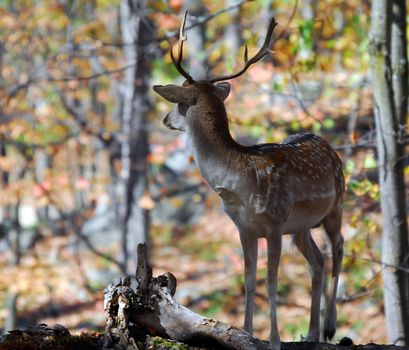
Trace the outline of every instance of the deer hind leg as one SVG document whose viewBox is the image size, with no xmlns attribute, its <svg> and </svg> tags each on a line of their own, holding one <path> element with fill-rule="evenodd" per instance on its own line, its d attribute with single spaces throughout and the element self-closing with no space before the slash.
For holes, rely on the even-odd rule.
<svg viewBox="0 0 409 350">
<path fill-rule="evenodd" d="M 330 240 L 332 253 L 332 278 L 328 304 L 326 308 L 324 322 L 324 340 L 332 339 L 336 330 L 336 321 L 337 317 L 336 304 L 336 300 L 339 276 L 342 268 L 343 250 L 343 246 L 344 240 L 341 234 L 342 216 L 342 209 L 328 215 L 323 222 L 325 230 Z"/>
<path fill-rule="evenodd" d="M 266 287 L 268 295 L 270 307 L 270 321 L 271 325 L 270 336 L 270 346 L 275 350 L 279 350 L 281 345 L 280 340 L 277 323 L 277 299 L 278 277 L 278 269 L 281 255 L 282 239 L 281 233 L 274 233 L 267 236 L 267 253 L 268 255 L 267 266 Z"/>
<path fill-rule="evenodd" d="M 324 267 L 324 259 L 321 252 L 312 238 L 310 230 L 309 231 L 297 233 L 294 238 L 294 243 L 305 258 L 309 265 L 312 281 L 311 311 L 309 329 L 308 334 L 305 340 L 311 342 L 318 342 L 320 334 L 320 305 L 323 285 Z"/>
<path fill-rule="evenodd" d="M 240 237 L 243 251 L 244 259 L 244 269 L 245 291 L 245 315 L 244 328 L 249 334 L 253 334 L 253 316 L 254 296 L 256 289 L 257 256 L 258 252 L 258 240 L 254 238 L 249 238 L 242 232 L 240 232 Z"/>
</svg>

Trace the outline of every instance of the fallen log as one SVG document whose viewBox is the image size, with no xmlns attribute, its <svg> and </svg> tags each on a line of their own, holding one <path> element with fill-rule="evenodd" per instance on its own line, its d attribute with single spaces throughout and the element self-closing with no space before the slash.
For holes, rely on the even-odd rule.
<svg viewBox="0 0 409 350">
<path fill-rule="evenodd" d="M 148 262 L 146 246 L 142 244 L 138 246 L 138 264 L 136 274 L 137 287 L 133 290 L 130 277 L 119 279 L 108 286 L 105 290 L 104 306 L 106 317 L 106 333 L 104 347 L 108 349 L 138 349 L 136 339 L 140 339 L 141 332 L 151 335 L 162 337 L 205 349 L 262 350 L 269 349 L 269 343 L 256 338 L 240 329 L 200 315 L 179 304 L 173 298 L 176 290 L 177 280 L 170 272 L 154 278 L 152 274 L 152 268 Z M 282 343 L 282 350 L 345 350 L 349 349 L 362 350 L 409 350 L 409 348 L 390 345 L 378 345 L 374 344 L 362 345 L 352 345 L 352 341 L 347 338 L 337 345 L 322 343 L 294 342 Z"/>
<path fill-rule="evenodd" d="M 136 346 L 132 330 L 144 330 L 151 335 L 155 335 L 193 345 L 201 346 L 205 344 L 206 348 L 251 350 L 253 349 L 268 350 L 268 344 L 257 339 L 242 330 L 208 318 L 202 317 L 176 302 L 173 298 L 176 288 L 176 279 L 170 272 L 158 277 L 152 277 L 152 269 L 147 260 L 146 247 L 142 245 L 138 245 L 138 265 L 136 274 L 137 286 L 135 292 L 130 285 L 130 278 L 120 279 L 110 284 L 105 290 L 104 306 L 106 317 L 106 330 L 108 339 L 107 348 L 114 338 L 122 346 Z"/>
</svg>

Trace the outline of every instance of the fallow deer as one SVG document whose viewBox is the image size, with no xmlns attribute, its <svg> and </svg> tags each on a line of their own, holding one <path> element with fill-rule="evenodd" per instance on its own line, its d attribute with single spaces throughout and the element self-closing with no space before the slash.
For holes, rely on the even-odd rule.
<svg viewBox="0 0 409 350">
<path fill-rule="evenodd" d="M 251 334 L 253 330 L 253 299 L 256 288 L 256 269 L 259 238 L 266 238 L 268 251 L 266 285 L 269 300 L 271 325 L 270 344 L 276 350 L 281 348 L 276 316 L 277 276 L 282 244 L 282 235 L 291 234 L 298 249 L 308 262 L 312 279 L 312 293 L 310 323 L 306 341 L 317 342 L 320 337 L 320 302 L 323 288 L 324 268 L 324 258 L 311 236 L 310 230 L 323 224 L 332 246 L 332 280 L 329 301 L 326 308 L 323 333 L 324 339 L 332 339 L 336 329 L 336 296 L 343 255 L 343 238 L 340 231 L 342 218 L 343 196 L 345 186 L 341 160 L 329 144 L 320 137 L 310 133 L 292 135 L 279 144 L 269 143 L 247 147 L 235 142 L 230 133 L 224 102 L 230 91 L 230 84 L 224 81 L 240 76 L 253 64 L 272 52 L 269 47 L 273 31 L 277 24 L 273 17 L 270 22 L 264 43 L 256 55 L 248 60 L 246 47 L 243 68 L 237 73 L 196 81 L 182 68 L 183 44 L 187 39 L 185 29 L 186 13 L 180 31 L 178 54 L 176 59 L 171 46 L 171 58 L 179 73 L 186 79 L 182 86 L 172 85 L 154 86 L 154 90 L 166 100 L 177 104 L 175 109 L 166 116 L 164 123 L 168 128 L 187 132 L 195 161 L 202 175 L 210 186 L 221 198 L 224 210 L 237 226 L 243 250 L 245 282 L 245 330 Z"/>
</svg>

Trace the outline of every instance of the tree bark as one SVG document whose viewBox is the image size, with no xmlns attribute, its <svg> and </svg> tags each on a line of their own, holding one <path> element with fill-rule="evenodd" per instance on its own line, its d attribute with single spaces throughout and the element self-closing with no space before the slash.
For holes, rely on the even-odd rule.
<svg viewBox="0 0 409 350">
<path fill-rule="evenodd" d="M 405 0 L 394 0 L 392 4 L 392 11 L 391 56 L 392 76 L 392 80 L 394 95 L 394 101 L 398 119 L 401 126 L 405 126 L 408 110 L 408 78 L 409 74 L 408 69 L 407 44 L 406 29 L 407 24 L 406 21 L 406 4 Z M 405 130 L 401 130 L 402 133 Z"/>
<path fill-rule="evenodd" d="M 147 114 L 150 109 L 149 90 L 150 67 L 149 46 L 142 46 L 141 43 L 150 42 L 153 37 L 153 28 L 146 16 L 146 2 L 141 0 L 122 0 L 120 7 L 120 19 L 123 41 L 130 44 L 124 46 L 124 55 L 128 64 L 134 64 L 134 66 L 126 70 L 122 90 L 122 133 L 123 139 L 121 147 L 121 175 L 123 186 L 123 194 L 124 200 L 121 213 L 122 247 L 122 262 L 124 272 L 134 270 L 137 262 L 131 260 L 138 243 L 149 241 L 148 233 L 149 229 L 149 212 L 146 208 L 142 208 L 139 203 L 143 195 L 147 192 L 148 184 L 147 174 L 148 170 L 147 156 L 149 151 L 148 140 L 148 123 Z"/>
<path fill-rule="evenodd" d="M 406 16 L 406 4 L 405 0 L 393 0 L 392 5 L 391 59 L 392 79 L 392 84 L 394 96 L 394 103 L 397 121 L 397 132 L 398 154 L 397 165 L 398 179 L 400 184 L 399 197 L 399 203 L 401 203 L 402 216 L 404 219 L 399 230 L 398 245 L 400 249 L 398 252 L 398 266 L 409 269 L 409 237 L 406 219 L 405 185 L 404 182 L 404 160 L 405 154 L 403 142 L 403 136 L 406 131 L 408 108 L 408 67 L 406 27 L 407 29 Z M 409 346 L 409 274 L 399 269 L 396 273 L 396 277 L 398 281 L 399 291 L 401 297 L 403 328 L 404 330 L 405 344 Z"/>
<path fill-rule="evenodd" d="M 205 50 L 205 45 L 206 39 L 205 32 L 206 24 L 204 23 L 190 29 L 188 33 L 189 40 L 188 41 L 189 51 L 195 54 L 193 55 L 189 55 L 189 72 L 195 80 L 207 79 L 207 60 Z M 187 19 L 187 25 L 189 26 L 199 20 L 199 18 L 206 15 L 207 9 L 201 0 L 189 0 L 185 2 L 185 6 L 189 11 L 189 15 Z"/>
<path fill-rule="evenodd" d="M 371 68 L 374 90 L 379 176 L 381 199 L 381 206 L 383 217 L 382 246 L 382 260 L 390 266 L 408 267 L 408 233 L 406 217 L 405 189 L 403 167 L 403 146 L 400 142 L 400 136 L 404 128 L 407 109 L 407 75 L 407 62 L 404 64 L 406 54 L 405 21 L 406 10 L 401 14 L 397 14 L 404 6 L 404 0 L 373 0 L 372 5 L 372 15 L 370 33 L 370 46 Z M 396 344 L 409 344 L 409 278 L 406 272 L 393 268 L 385 268 L 383 271 L 385 310 L 389 340 Z"/>
<path fill-rule="evenodd" d="M 224 35 L 224 40 L 226 48 L 225 51 L 226 60 L 233 69 L 239 62 L 239 54 L 240 48 L 243 43 L 240 22 L 240 8 L 238 7 L 231 11 L 230 10 L 231 22 L 226 27 Z M 227 3 L 228 6 L 232 6 L 238 3 L 240 0 L 228 0 Z"/>
<path fill-rule="evenodd" d="M 17 197 L 16 203 L 7 205 L 4 209 L 5 213 L 5 217 L 2 221 L 6 222 L 7 238 L 11 253 L 9 265 L 13 267 L 19 267 L 21 260 L 21 237 L 22 231 L 19 216 L 21 199 Z M 6 302 L 7 315 L 4 322 L 4 332 L 17 328 L 17 315 L 18 291 L 11 289 L 7 291 Z M 18 172 L 14 181 L 20 181 L 25 175 L 26 163 Z M 2 184 L 6 186 L 10 184 L 13 180 L 10 179 L 10 173 L 6 173 L 6 181 Z"/>
</svg>

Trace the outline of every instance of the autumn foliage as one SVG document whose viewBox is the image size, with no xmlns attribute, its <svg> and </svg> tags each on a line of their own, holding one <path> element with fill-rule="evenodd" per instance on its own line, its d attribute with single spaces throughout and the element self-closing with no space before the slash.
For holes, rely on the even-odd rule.
<svg viewBox="0 0 409 350">
<path fill-rule="evenodd" d="M 127 62 L 124 49 L 133 45 L 143 45 L 155 59 L 149 61 L 149 84 L 179 82 L 169 56 L 170 43 L 177 34 L 183 8 L 193 6 L 189 1 L 148 1 L 143 11 L 155 38 L 149 43 L 124 43 L 120 27 L 120 1 L 3 1 L 0 7 L 0 256 L 0 327 L 4 327 L 13 312 L 10 302 L 14 299 L 19 325 L 32 322 L 62 323 L 72 330 L 103 328 L 102 291 L 108 282 L 121 271 L 121 235 L 116 231 L 125 195 L 121 184 L 124 167 L 123 92 L 125 72 L 136 62 Z M 245 42 L 253 53 L 269 19 L 273 14 L 279 24 L 274 57 L 266 59 L 232 84 L 232 92 L 226 103 L 235 138 L 242 143 L 280 142 L 290 134 L 307 131 L 318 133 L 331 143 L 343 159 L 347 186 L 343 232 L 346 239 L 344 266 L 339 295 L 339 323 L 337 339 L 348 336 L 359 342 L 385 342 L 381 281 L 379 210 L 379 194 L 375 148 L 372 91 L 369 79 L 368 35 L 370 2 L 356 0 L 282 1 L 213 1 L 201 1 L 206 11 L 195 24 L 202 27 L 205 43 L 200 52 L 190 52 L 188 43 L 185 54 L 189 59 L 195 54 L 206 57 L 209 71 L 229 73 L 240 64 Z M 198 312 L 241 327 L 243 308 L 242 257 L 236 228 L 222 212 L 217 197 L 207 189 L 185 149 L 186 144 L 182 134 L 169 133 L 160 122 L 170 107 L 151 93 L 147 117 L 149 121 L 148 186 L 136 204 L 149 212 L 153 267 L 159 273 L 170 270 L 179 278 L 178 300 Z M 309 303 L 309 277 L 303 260 L 288 239 L 285 243 L 279 279 L 280 326 L 283 340 L 292 340 L 306 333 Z M 268 319 L 263 281 L 266 257 L 265 242 L 260 240 L 259 289 L 256 299 L 255 334 L 266 339 Z M 227 48 L 227 31 L 235 24 L 239 25 L 238 48 Z M 324 237 L 318 228 L 314 238 L 329 253 Z M 144 83 L 135 78 L 135 87 Z"/>
</svg>

